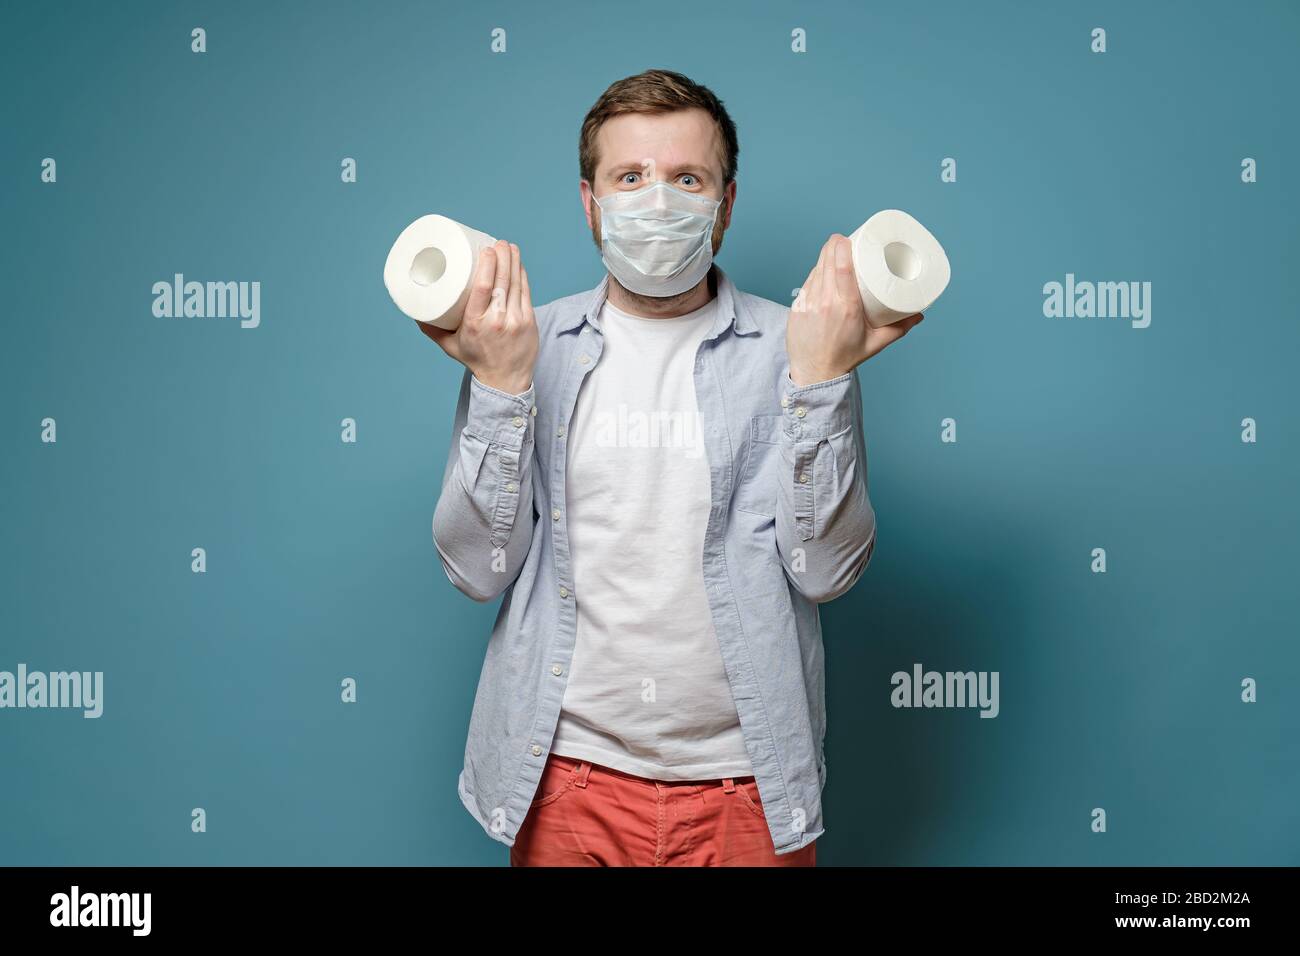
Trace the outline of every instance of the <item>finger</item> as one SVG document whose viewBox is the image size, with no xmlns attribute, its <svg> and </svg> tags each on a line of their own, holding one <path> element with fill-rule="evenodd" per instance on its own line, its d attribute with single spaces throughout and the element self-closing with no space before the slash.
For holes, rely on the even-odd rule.
<svg viewBox="0 0 1300 956">
<path fill-rule="evenodd" d="M 842 236 L 836 233 L 829 238 L 824 248 L 824 252 L 820 280 L 817 292 L 819 303 L 830 303 L 835 300 L 837 284 L 837 276 Z"/>
<path fill-rule="evenodd" d="M 441 328 L 432 324 L 416 320 L 416 324 L 421 332 L 436 343 L 452 357 L 456 357 L 456 331 Z"/>
<path fill-rule="evenodd" d="M 521 261 L 520 268 L 520 282 L 521 306 L 522 314 L 527 321 L 531 322 L 535 320 L 531 298 L 531 294 L 527 272 Z"/>
<path fill-rule="evenodd" d="M 900 338 L 923 320 L 924 315 L 920 313 L 899 320 L 882 328 L 890 330 L 894 337 L 890 341 Z"/>
<path fill-rule="evenodd" d="M 511 259 L 510 285 L 506 305 L 506 318 L 507 328 L 512 326 L 519 320 L 521 305 L 521 254 L 517 244 L 510 243 Z"/>
<path fill-rule="evenodd" d="M 835 261 L 835 251 L 838 234 L 832 234 L 824 244 L 821 251 L 818 264 L 819 282 L 815 290 L 818 295 L 822 293 L 827 276 L 833 272 Z"/>
<path fill-rule="evenodd" d="M 500 320 L 504 320 L 504 312 L 510 281 L 511 257 L 511 248 L 509 243 L 504 240 L 499 240 L 495 247 L 497 261 L 492 296 L 492 305 L 493 315 Z"/>
<path fill-rule="evenodd" d="M 838 242 L 836 247 L 833 286 L 835 293 L 842 302 L 852 302 L 861 297 L 853 262 L 852 247 L 851 241 L 845 238 Z"/>
<path fill-rule="evenodd" d="M 792 311 L 800 313 L 805 313 L 811 310 L 811 291 L 816 280 L 815 267 L 814 272 L 800 289 L 799 293 L 792 307 Z"/>
<path fill-rule="evenodd" d="M 827 244 L 824 244 L 820 251 L 818 259 L 801 289 L 799 298 L 804 302 L 801 311 L 810 311 L 816 308 L 819 301 L 819 292 L 823 267 L 826 260 Z"/>
<path fill-rule="evenodd" d="M 879 347 L 883 348 L 895 342 L 902 337 L 912 328 L 923 319 L 923 314 L 917 314 L 874 330 L 874 337 L 879 343 Z"/>
<path fill-rule="evenodd" d="M 808 275 L 808 277 L 801 288 L 801 294 L 806 298 L 810 297 L 816 287 L 816 283 L 820 275 L 820 269 L 825 259 L 826 248 L 825 243 L 819 251 L 818 258 Z"/>
<path fill-rule="evenodd" d="M 496 268 L 496 258 L 493 248 L 489 246 L 480 251 L 473 278 L 471 294 L 466 305 L 465 316 L 476 318 L 484 313 L 491 302 L 491 295 Z"/>
</svg>

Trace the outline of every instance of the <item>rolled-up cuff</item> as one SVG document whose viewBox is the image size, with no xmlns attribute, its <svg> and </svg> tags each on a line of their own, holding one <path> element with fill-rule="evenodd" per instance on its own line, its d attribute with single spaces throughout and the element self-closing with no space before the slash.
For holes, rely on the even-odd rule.
<svg viewBox="0 0 1300 956">
<path fill-rule="evenodd" d="M 470 398 L 466 423 L 467 432 L 489 443 L 517 450 L 521 448 L 532 427 L 536 412 L 534 382 L 523 393 L 513 395 L 484 384 L 471 374 Z"/>
<path fill-rule="evenodd" d="M 782 402 L 784 417 L 784 430 L 787 436 L 796 441 L 813 441 L 838 435 L 853 426 L 853 385 L 856 369 L 831 380 L 800 387 L 794 384 L 787 370 L 782 381 Z"/>
</svg>

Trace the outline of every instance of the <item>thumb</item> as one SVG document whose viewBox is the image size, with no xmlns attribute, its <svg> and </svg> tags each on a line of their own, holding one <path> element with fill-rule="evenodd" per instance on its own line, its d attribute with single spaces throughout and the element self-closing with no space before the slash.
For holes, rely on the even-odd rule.
<svg viewBox="0 0 1300 956">
<path fill-rule="evenodd" d="M 417 320 L 416 323 L 422 333 L 436 343 L 448 354 L 455 357 L 457 350 L 457 330 L 449 330 L 441 328 L 430 323 L 421 322 Z"/>
<path fill-rule="evenodd" d="M 921 312 L 914 315 L 870 331 L 869 345 L 870 355 L 876 354 L 883 349 L 901 338 L 925 317 Z"/>
</svg>

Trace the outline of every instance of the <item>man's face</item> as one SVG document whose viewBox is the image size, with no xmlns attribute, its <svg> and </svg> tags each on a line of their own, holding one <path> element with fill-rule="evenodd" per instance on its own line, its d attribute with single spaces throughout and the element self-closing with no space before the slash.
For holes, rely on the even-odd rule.
<svg viewBox="0 0 1300 956">
<path fill-rule="evenodd" d="M 724 200 L 714 227 L 711 244 L 715 255 L 721 247 L 723 234 L 729 225 L 735 194 L 735 182 L 723 185 L 722 142 L 717 125 L 706 111 L 696 108 L 661 114 L 623 114 L 606 121 L 597 132 L 597 166 L 592 183 L 582 182 L 580 188 L 589 226 L 597 248 L 601 247 L 600 208 L 591 200 L 619 191 L 635 191 L 661 179 L 684 191 Z"/>
</svg>

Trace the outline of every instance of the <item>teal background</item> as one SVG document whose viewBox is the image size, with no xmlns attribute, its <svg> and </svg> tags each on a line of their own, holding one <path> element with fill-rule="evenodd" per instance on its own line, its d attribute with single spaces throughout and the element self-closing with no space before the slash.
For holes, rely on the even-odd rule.
<svg viewBox="0 0 1300 956">
<path fill-rule="evenodd" d="M 612 80 L 654 66 L 681 70 L 723 97 L 740 130 L 738 205 L 719 262 L 744 290 L 787 303 L 831 231 L 849 232 L 877 208 L 903 207 L 931 227 L 950 253 L 954 281 L 921 328 L 860 368 L 879 547 L 863 581 L 823 611 L 830 709 L 822 864 L 1300 864 L 1297 534 L 1297 201 L 1295 185 L 1298 8 L 1294 3 L 710 3 L 670 9 L 594 3 L 5 3 L 0 51 L 4 321 L 0 365 L 3 510 L 0 669 L 105 671 L 105 713 L 0 710 L 0 864 L 505 864 L 507 855 L 460 806 L 455 787 L 484 647 L 496 609 L 456 593 L 438 565 L 429 527 L 447 452 L 460 370 L 393 307 L 380 279 L 394 237 L 417 215 L 438 211 L 521 245 L 537 303 L 595 286 L 603 272 L 578 204 L 577 133 L 585 111 Z M 927 669 L 1000 671 L 1001 715 L 891 708 L 889 675 L 920 661 Z M 262 281 L 262 327 L 241 330 L 236 320 L 154 318 L 151 285 L 178 272 L 196 280 Z M 1152 281 L 1152 324 L 1044 318 L 1042 286 L 1070 272 L 1081 280 Z M 1089 572 L 1091 548 L 1107 548 L 1109 572 Z M 1239 701 L 1242 677 L 1259 681 L 1259 703 Z M 359 182 L 340 183 L 342 157 L 358 159 Z M 1107 28 L 1109 52 L 1090 53 L 1092 27 Z M 359 703 L 341 705 L 339 684 L 357 678 Z M 342 418 L 358 420 L 359 443 L 340 443 Z M 1244 156 L 1259 161 L 1259 183 L 1239 181 Z M 44 416 L 58 420 L 58 444 L 38 440 Z M 1259 421 L 1258 444 L 1239 441 L 1244 416 Z M 493 27 L 507 29 L 508 53 L 488 52 Z M 208 30 L 208 53 L 190 53 L 192 27 Z M 190 833 L 191 808 L 207 809 L 208 833 Z M 958 159 L 958 182 L 939 182 L 942 158 Z M 208 573 L 190 573 L 194 546 L 208 549 Z M 808 30 L 808 53 L 790 53 L 792 28 Z M 45 156 L 58 160 L 58 184 L 39 182 Z M 958 443 L 938 441 L 944 417 L 958 420 Z M 1108 833 L 1091 833 L 1091 808 L 1107 809 Z"/>
</svg>

